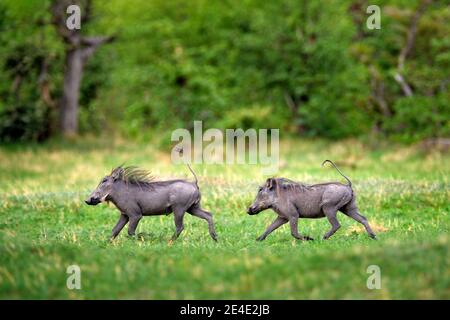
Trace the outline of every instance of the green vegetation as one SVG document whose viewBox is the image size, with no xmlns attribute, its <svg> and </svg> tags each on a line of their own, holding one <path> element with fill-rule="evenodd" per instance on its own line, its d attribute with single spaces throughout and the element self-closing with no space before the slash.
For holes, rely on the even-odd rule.
<svg viewBox="0 0 450 320">
<path fill-rule="evenodd" d="M 61 298 L 68 299 L 131 298 L 167 299 L 180 298 L 266 298 L 285 299 L 316 298 L 423 299 L 450 299 L 450 248 L 449 156 L 436 152 L 425 153 L 413 147 L 384 147 L 374 150 L 355 140 L 333 144 L 321 140 L 305 141 L 284 141 L 281 146 L 281 167 L 279 175 L 306 182 L 333 181 L 341 178 L 332 168 L 321 168 L 320 163 L 324 158 L 343 159 L 337 164 L 353 180 L 360 207 L 378 235 L 379 241 L 369 239 L 360 225 L 341 214 L 339 218 L 343 226 L 328 242 L 319 239 L 330 228 L 326 219 L 299 221 L 299 232 L 315 237 L 316 241 L 302 242 L 294 240 L 286 226 L 281 227 L 260 244 L 254 240 L 276 216 L 269 211 L 249 217 L 244 210 L 253 200 L 259 184 L 264 181 L 258 166 L 245 165 L 225 166 L 215 165 L 193 166 L 199 176 L 204 206 L 213 212 L 219 239 L 217 244 L 210 239 L 205 222 L 189 215 L 185 219 L 186 228 L 177 242 L 168 242 L 174 230 L 173 216 L 145 217 L 138 227 L 136 240 L 126 237 L 126 229 L 112 244 L 107 240 L 118 216 L 112 205 L 86 206 L 82 200 L 112 167 L 124 161 L 150 169 L 159 177 L 190 177 L 189 171 L 182 165 L 171 165 L 170 156 L 149 146 L 110 141 L 86 140 L 68 145 L 53 141 L 38 147 L 13 145 L 0 147 L 0 298 Z M 81 267 L 82 290 L 66 289 L 66 268 L 74 263 Z M 369 290 L 366 286 L 368 265 L 380 265 L 382 276 L 382 290 Z"/>
<path fill-rule="evenodd" d="M 80 94 L 80 128 L 82 133 L 117 132 L 124 136 L 146 141 L 149 136 L 163 129 L 166 137 L 173 128 L 191 126 L 193 119 L 204 121 L 207 127 L 275 127 L 293 135 L 339 138 L 373 134 L 408 142 L 437 137 L 447 137 L 450 132 L 449 82 L 450 58 L 450 8 L 447 1 L 429 1 L 381 0 L 369 2 L 381 6 L 381 30 L 366 29 L 367 0 L 306 1 L 292 0 L 274 1 L 238 0 L 220 1 L 198 0 L 172 0 L 92 1 L 93 19 L 81 28 L 84 35 L 117 35 L 115 41 L 99 49 L 86 66 Z M 0 141 L 43 140 L 55 133 L 64 66 L 64 46 L 51 22 L 50 5 L 52 1 L 4 0 L 0 6 L 0 98 Z M 408 95 L 394 76 L 400 73 L 412 94 Z M 44 69 L 46 75 L 44 83 L 39 78 Z M 411 47 L 406 41 L 413 32 Z"/>
</svg>

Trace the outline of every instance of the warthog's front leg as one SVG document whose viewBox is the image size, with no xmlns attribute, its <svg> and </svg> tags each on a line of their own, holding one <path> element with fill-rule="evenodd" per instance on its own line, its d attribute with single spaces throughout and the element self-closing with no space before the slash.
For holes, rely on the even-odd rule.
<svg viewBox="0 0 450 320">
<path fill-rule="evenodd" d="M 265 231 L 261 236 L 257 238 L 257 241 L 262 241 L 272 232 L 284 224 L 288 222 L 288 219 L 280 217 L 277 217 L 273 222 Z"/>
<path fill-rule="evenodd" d="M 129 220 L 128 216 L 122 213 L 121 214 L 117 223 L 113 229 L 112 232 L 111 240 L 115 239 L 121 231 L 126 224 L 127 224 Z"/>
<path fill-rule="evenodd" d="M 138 214 L 129 216 L 129 220 L 128 233 L 129 236 L 133 236 L 135 235 L 135 231 L 139 222 L 142 217 L 142 215 L 141 214 L 137 215 Z"/>
<path fill-rule="evenodd" d="M 291 229 L 291 235 L 295 238 L 299 240 L 312 240 L 314 239 L 308 236 L 303 236 L 298 233 L 298 221 L 299 217 L 297 215 L 295 216 L 291 216 L 289 220 Z"/>
</svg>

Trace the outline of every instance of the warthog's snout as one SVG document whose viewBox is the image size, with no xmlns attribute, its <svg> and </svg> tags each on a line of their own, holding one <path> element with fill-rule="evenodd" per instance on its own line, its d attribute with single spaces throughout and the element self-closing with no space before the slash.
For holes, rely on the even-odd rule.
<svg viewBox="0 0 450 320">
<path fill-rule="evenodd" d="M 86 204 L 91 205 L 96 205 L 101 202 L 99 198 L 89 197 L 91 198 L 86 199 L 85 202 Z"/>
<path fill-rule="evenodd" d="M 251 206 L 247 209 L 247 212 L 249 215 L 253 215 L 257 213 L 257 212 L 256 208 L 257 209 L 255 206 Z"/>
</svg>

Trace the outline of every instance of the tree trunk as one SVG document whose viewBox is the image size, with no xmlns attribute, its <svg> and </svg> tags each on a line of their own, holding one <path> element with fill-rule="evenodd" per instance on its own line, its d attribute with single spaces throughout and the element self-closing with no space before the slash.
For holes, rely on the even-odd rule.
<svg viewBox="0 0 450 320">
<path fill-rule="evenodd" d="M 416 36 L 419 22 L 422 16 L 425 12 L 427 8 L 433 1 L 431 0 L 422 0 L 416 12 L 412 18 L 411 23 L 409 29 L 407 33 L 407 38 L 405 46 L 402 49 L 398 58 L 398 64 L 396 73 L 394 74 L 394 78 L 400 86 L 405 96 L 410 97 L 414 94 L 411 87 L 406 80 L 403 74 L 404 66 L 406 59 L 412 50 L 415 44 Z"/>
<path fill-rule="evenodd" d="M 76 4 L 80 6 L 82 14 L 81 21 L 83 25 L 88 23 L 90 19 L 91 5 L 91 0 L 52 0 L 51 10 L 53 18 L 52 21 L 58 33 L 64 41 L 66 45 L 66 52 L 63 91 L 59 105 L 60 115 L 60 127 L 61 133 L 65 136 L 75 136 L 78 132 L 78 103 L 80 91 L 80 86 L 82 78 L 83 68 L 88 59 L 93 55 L 97 48 L 103 44 L 113 41 L 114 36 L 102 36 L 92 37 L 82 36 L 79 29 L 69 30 L 66 25 L 66 10 L 69 5 Z"/>
<path fill-rule="evenodd" d="M 63 92 L 60 108 L 60 127 L 61 131 L 64 136 L 75 136 L 78 132 L 78 105 L 80 86 L 83 71 L 82 50 L 79 48 L 75 48 L 67 50 L 66 55 L 64 79 Z"/>
</svg>

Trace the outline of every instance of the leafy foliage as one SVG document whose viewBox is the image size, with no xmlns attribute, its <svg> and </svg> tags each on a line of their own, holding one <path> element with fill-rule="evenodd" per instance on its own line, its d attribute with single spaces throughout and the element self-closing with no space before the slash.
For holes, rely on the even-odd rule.
<svg viewBox="0 0 450 320">
<path fill-rule="evenodd" d="M 450 6 L 437 1 L 428 6 L 418 23 L 414 45 L 406 59 L 403 74 L 413 92 L 413 97 L 406 97 L 394 78 L 400 53 L 405 45 L 412 20 L 422 1 L 375 1 L 382 9 L 381 30 L 368 30 L 365 26 L 368 2 L 364 0 L 327 1 L 326 5 L 320 2 L 303 0 L 263 1 L 213 1 L 199 0 L 189 1 L 137 0 L 131 5 L 118 0 L 108 2 L 94 1 L 93 11 L 95 17 L 83 33 L 118 34 L 117 40 L 101 50 L 86 68 L 82 84 L 80 121 L 83 132 L 119 129 L 123 135 L 145 139 L 155 132 L 167 131 L 180 126 L 191 128 L 194 120 L 203 120 L 206 126 L 275 126 L 290 134 L 336 138 L 363 135 L 374 131 L 406 141 L 413 141 L 427 137 L 448 136 L 450 49 L 449 30 Z M 49 22 L 48 2 L 18 1 L 5 1 L 0 20 L 2 48 L 0 54 L 3 62 L 9 57 L 30 62 L 39 59 L 49 64 L 48 77 L 52 96 L 56 102 L 61 92 L 63 64 L 63 46 Z M 0 73 L 0 139 L 36 139 L 52 134 L 57 111 L 44 102 L 37 81 L 39 66 L 31 68 L 24 76 L 24 82 L 19 101 L 15 100 L 11 88 L 19 71 L 3 63 Z"/>
</svg>

